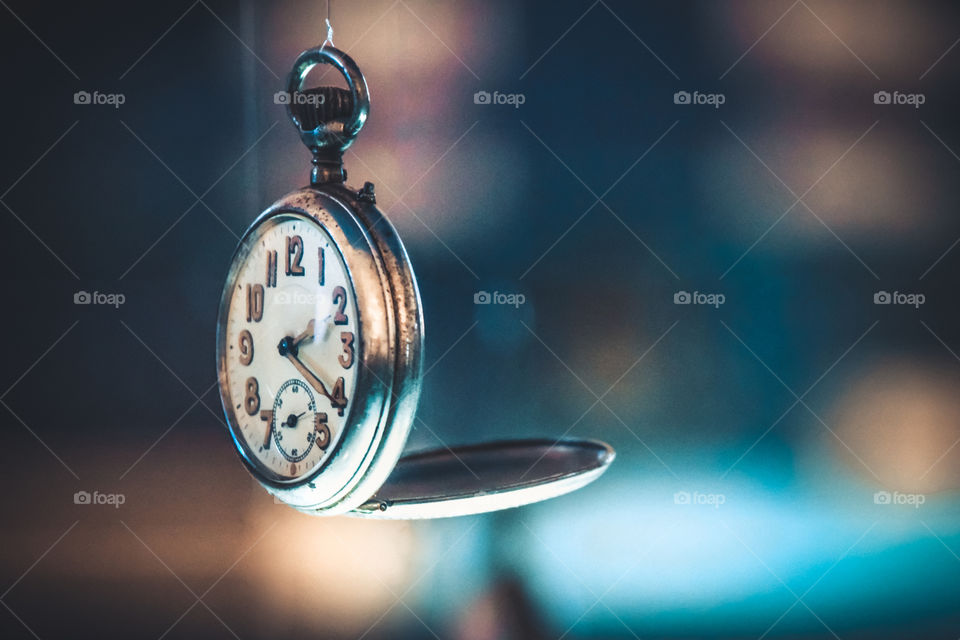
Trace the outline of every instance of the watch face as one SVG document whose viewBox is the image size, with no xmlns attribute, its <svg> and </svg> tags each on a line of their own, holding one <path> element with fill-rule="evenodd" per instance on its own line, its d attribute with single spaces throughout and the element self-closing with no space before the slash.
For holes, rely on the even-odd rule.
<svg viewBox="0 0 960 640">
<path fill-rule="evenodd" d="M 297 213 L 284 213 L 264 219 L 247 233 L 236 254 L 227 280 L 219 333 L 221 392 L 233 435 L 247 460 L 273 481 L 293 482 L 317 470 L 330 456 L 344 432 L 356 388 L 360 343 L 356 295 L 343 256 L 328 232 L 313 219 Z"/>
</svg>

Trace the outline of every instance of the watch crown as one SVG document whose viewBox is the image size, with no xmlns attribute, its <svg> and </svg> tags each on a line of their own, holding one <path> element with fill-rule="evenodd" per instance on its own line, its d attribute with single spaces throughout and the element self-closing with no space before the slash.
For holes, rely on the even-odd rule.
<svg viewBox="0 0 960 640">
<path fill-rule="evenodd" d="M 372 182 L 366 181 L 361 189 L 357 193 L 358 200 L 368 202 L 372 204 L 376 204 L 375 187 Z"/>
</svg>

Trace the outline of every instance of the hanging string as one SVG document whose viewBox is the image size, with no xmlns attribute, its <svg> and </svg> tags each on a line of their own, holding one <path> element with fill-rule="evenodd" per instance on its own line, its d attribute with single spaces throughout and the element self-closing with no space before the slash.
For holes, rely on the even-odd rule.
<svg viewBox="0 0 960 640">
<path fill-rule="evenodd" d="M 327 28 L 327 33 L 326 38 L 322 44 L 321 49 L 327 46 L 328 42 L 331 47 L 335 46 L 334 45 L 334 32 L 333 28 L 331 24 L 330 15 L 330 7 L 331 3 L 330 0 L 327 0 L 327 16 L 325 21 Z"/>
</svg>

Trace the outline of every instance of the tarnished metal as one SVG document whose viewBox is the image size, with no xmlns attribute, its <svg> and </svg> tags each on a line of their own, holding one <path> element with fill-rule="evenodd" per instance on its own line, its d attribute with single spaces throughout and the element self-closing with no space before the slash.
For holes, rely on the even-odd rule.
<svg viewBox="0 0 960 640">
<path fill-rule="evenodd" d="M 303 142 L 313 154 L 313 168 L 311 174 L 311 183 L 315 185 L 346 181 L 346 174 L 342 166 L 342 154 L 352 143 L 367 119 L 370 107 L 370 97 L 366 81 L 355 62 L 345 53 L 331 46 L 308 49 L 300 54 L 294 64 L 287 81 L 287 112 L 297 129 Z M 303 84 L 308 74 L 317 64 L 329 64 L 335 66 L 344 76 L 348 85 L 348 90 L 328 86 L 303 91 Z"/>
<path fill-rule="evenodd" d="M 341 513 L 363 504 L 387 479 L 403 449 L 414 417 L 421 389 L 423 325 L 419 294 L 409 258 L 394 228 L 373 205 L 357 200 L 357 192 L 339 183 L 307 187 L 286 195 L 260 215 L 243 236 L 227 278 L 221 303 L 218 327 L 218 369 L 223 406 L 239 452 L 246 465 L 269 491 L 291 506 L 310 512 Z M 291 215 L 322 226 L 335 241 L 348 268 L 358 307 L 358 382 L 344 432 L 327 462 L 309 475 L 291 482 L 278 478 L 261 464 L 234 427 L 239 423 L 230 400 L 226 374 L 227 347 L 223 330 L 242 260 L 237 260 L 246 241 L 262 226 Z"/>
</svg>

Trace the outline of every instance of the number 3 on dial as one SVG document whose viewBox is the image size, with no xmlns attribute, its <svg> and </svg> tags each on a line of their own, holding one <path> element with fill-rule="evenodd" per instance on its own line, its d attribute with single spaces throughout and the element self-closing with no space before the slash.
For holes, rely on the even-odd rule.
<svg viewBox="0 0 960 640">
<path fill-rule="evenodd" d="M 351 332 L 340 332 L 340 338 L 343 345 L 343 353 L 338 357 L 338 361 L 344 369 L 348 369 L 352 366 L 354 358 L 354 334 Z"/>
</svg>

